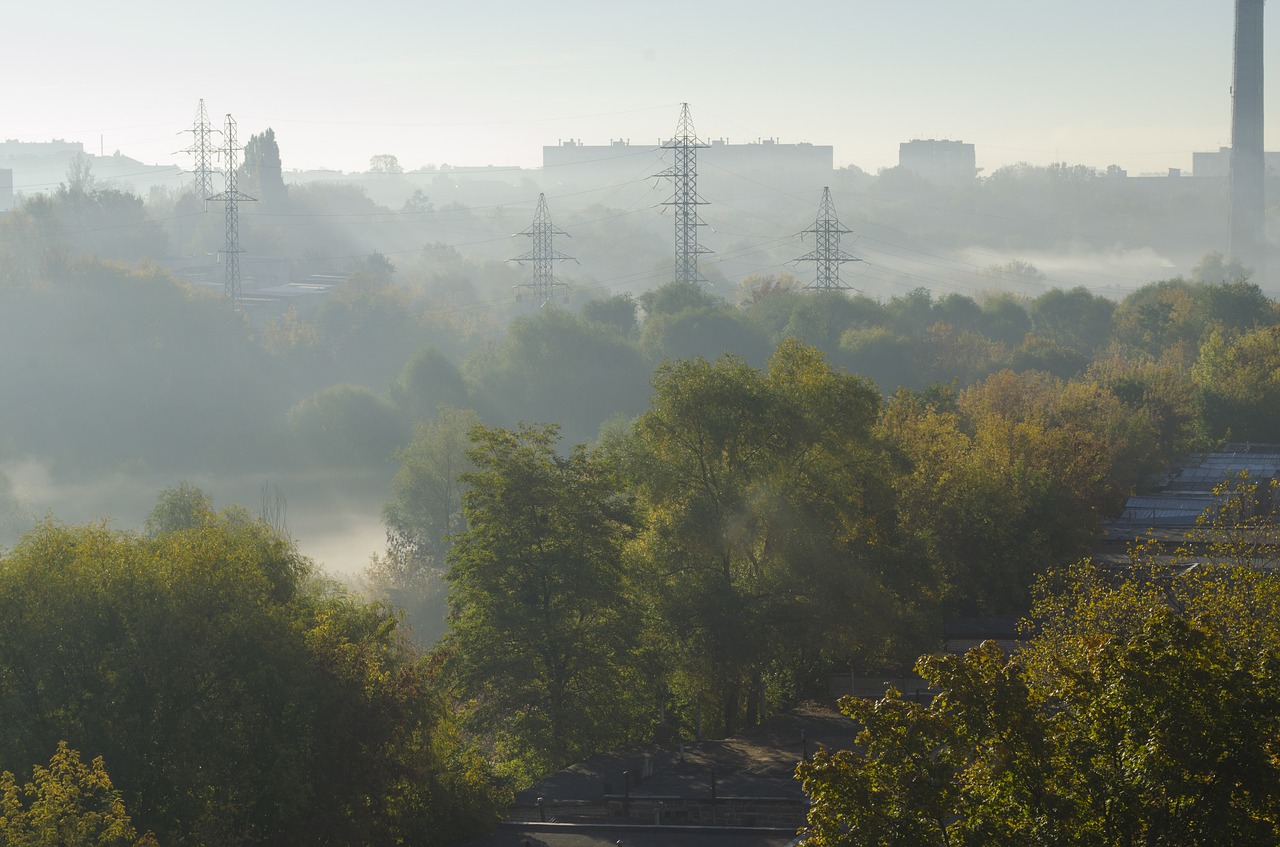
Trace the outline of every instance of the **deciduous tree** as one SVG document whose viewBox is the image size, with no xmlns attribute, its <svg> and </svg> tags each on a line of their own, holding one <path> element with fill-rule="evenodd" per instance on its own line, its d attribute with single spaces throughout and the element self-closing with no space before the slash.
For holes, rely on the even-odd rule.
<svg viewBox="0 0 1280 847">
<path fill-rule="evenodd" d="M 632 706 L 639 687 L 632 678 L 639 620 L 630 578 L 622 566 L 622 543 L 632 531 L 633 514 L 607 462 L 579 446 L 559 456 L 557 427 L 523 424 L 513 430 L 474 427 L 469 460 L 476 470 L 463 475 L 466 529 L 456 536 L 450 555 L 450 632 L 443 646 L 447 671 L 470 710 L 472 724 L 493 739 L 499 755 L 531 776 L 640 734 Z"/>
</svg>

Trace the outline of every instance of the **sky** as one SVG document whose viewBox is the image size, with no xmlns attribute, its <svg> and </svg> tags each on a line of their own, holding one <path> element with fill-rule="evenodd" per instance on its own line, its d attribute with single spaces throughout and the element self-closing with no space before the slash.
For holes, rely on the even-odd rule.
<svg viewBox="0 0 1280 847">
<path fill-rule="evenodd" d="M 673 134 L 682 101 L 689 103 L 698 136 L 738 143 L 768 138 L 833 146 L 836 166 L 856 165 L 870 172 L 896 164 L 899 143 L 918 137 L 971 141 L 984 172 L 1020 161 L 1122 166 L 1132 174 L 1191 168 L 1191 152 L 1229 145 L 1234 5 L 1230 0 L 815 0 L 792 4 L 746 0 L 684 0 L 437 3 L 418 0 L 367 0 L 357 3 L 238 0 L 193 4 L 133 0 L 118 4 L 13 0 L 0 13 L 7 39 L 0 58 L 0 139 L 82 141 L 89 152 L 120 152 L 149 164 L 189 164 L 190 128 L 201 98 L 217 127 L 232 113 L 241 141 L 269 127 L 275 131 L 285 169 L 366 170 L 373 155 L 393 154 L 407 170 L 432 165 L 538 167 L 543 147 L 573 138 L 592 145 L 623 139 L 647 146 Z M 1267 150 L 1280 149 L 1280 10 L 1271 9 L 1267 22 Z"/>
</svg>

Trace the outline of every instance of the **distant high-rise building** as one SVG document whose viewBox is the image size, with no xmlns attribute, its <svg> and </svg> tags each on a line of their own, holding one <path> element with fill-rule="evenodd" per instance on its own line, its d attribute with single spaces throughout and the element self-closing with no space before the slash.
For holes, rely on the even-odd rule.
<svg viewBox="0 0 1280 847">
<path fill-rule="evenodd" d="M 758 194 L 761 185 L 792 191 L 807 184 L 817 187 L 831 183 L 834 167 L 833 146 L 807 143 L 782 143 L 770 138 L 748 143 L 732 143 L 724 139 L 711 139 L 698 153 L 698 163 L 705 165 L 700 176 L 700 185 L 719 198 L 731 198 L 738 194 Z M 570 138 L 557 145 L 543 147 L 543 174 L 546 183 L 588 187 L 623 184 L 647 177 L 659 161 L 661 141 L 656 145 L 634 144 L 627 140 L 615 140 L 606 145 L 592 145 Z"/>
<path fill-rule="evenodd" d="M 13 191 L 13 171 L 10 169 L 0 169 L 0 212 L 7 212 L 12 210 L 14 202 Z"/>
<path fill-rule="evenodd" d="M 975 148 L 973 144 L 955 140 L 917 139 L 899 144 L 899 167 L 912 171 L 924 179 L 940 184 L 970 181 L 977 175 Z"/>
<path fill-rule="evenodd" d="M 1231 147 L 1221 147 L 1216 151 L 1196 151 L 1192 153 L 1192 176 L 1199 178 L 1229 179 L 1231 172 Z M 1280 152 L 1274 151 L 1264 152 L 1264 169 L 1280 172 Z"/>
<path fill-rule="evenodd" d="M 68 142 L 58 138 L 48 142 L 23 142 L 16 139 L 7 139 L 0 142 L 0 158 L 6 159 L 15 158 L 61 155 L 68 155 L 85 152 L 81 142 Z"/>
<path fill-rule="evenodd" d="M 1263 144 L 1263 14 L 1265 0 L 1236 0 L 1234 71 L 1232 94 L 1232 145 L 1230 179 L 1229 255 L 1253 271 L 1253 280 L 1261 284 L 1265 279 L 1265 162 Z"/>
</svg>

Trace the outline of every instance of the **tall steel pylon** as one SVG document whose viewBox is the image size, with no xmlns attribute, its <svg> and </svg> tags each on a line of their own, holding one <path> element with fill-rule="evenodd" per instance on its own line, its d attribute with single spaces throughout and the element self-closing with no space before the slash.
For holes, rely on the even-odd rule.
<svg viewBox="0 0 1280 847">
<path fill-rule="evenodd" d="M 704 225 L 699 216 L 697 206 L 707 204 L 697 193 L 696 152 L 698 148 L 710 146 L 696 138 L 688 103 L 682 103 L 682 110 L 675 135 L 671 140 L 663 144 L 661 148 L 674 150 L 674 161 L 671 167 L 657 176 L 672 179 L 673 191 L 671 198 L 663 204 L 675 209 L 675 258 L 674 281 L 695 284 L 706 281 L 698 267 L 698 255 L 711 252 L 698 244 L 698 228 Z"/>
<path fill-rule="evenodd" d="M 239 254 L 244 251 L 239 246 L 238 221 L 238 203 L 242 201 L 252 201 L 256 199 L 237 190 L 237 155 L 239 151 L 236 141 L 236 124 L 229 112 L 225 118 L 223 155 L 225 170 L 224 192 L 210 196 L 207 200 L 224 202 L 226 213 L 226 239 L 223 251 L 225 258 L 225 292 L 235 310 L 240 309 L 241 282 L 239 262 Z"/>
<path fill-rule="evenodd" d="M 553 244 L 554 236 L 560 235 L 568 237 L 568 233 L 556 228 L 552 222 L 544 194 L 540 193 L 533 223 L 519 234 L 531 238 L 531 249 L 512 260 L 521 263 L 530 262 L 533 266 L 533 276 L 518 287 L 531 289 L 536 309 L 552 302 L 556 288 L 567 288 L 566 284 L 555 280 L 553 273 L 554 262 L 573 258 L 555 250 Z"/>
<path fill-rule="evenodd" d="M 840 236 L 853 232 L 840 224 L 831 197 L 829 187 L 824 187 L 817 218 L 811 226 L 802 231 L 801 235 L 813 235 L 815 239 L 815 249 L 794 261 L 813 261 L 816 268 L 816 279 L 806 289 L 817 290 L 845 289 L 849 287 L 841 282 L 839 272 L 840 265 L 846 262 L 862 260 L 847 253 L 840 248 Z"/>
<path fill-rule="evenodd" d="M 212 176 L 213 171 L 212 160 L 211 138 L 214 132 L 207 113 L 204 100 L 200 98 L 197 114 L 192 128 L 193 140 L 192 146 L 179 152 L 193 154 L 193 171 L 194 181 L 192 190 L 194 195 L 206 203 L 213 193 Z"/>
</svg>

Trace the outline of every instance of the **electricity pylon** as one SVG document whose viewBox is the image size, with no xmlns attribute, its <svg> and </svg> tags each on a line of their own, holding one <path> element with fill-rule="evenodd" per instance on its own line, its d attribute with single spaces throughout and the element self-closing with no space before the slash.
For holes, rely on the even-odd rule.
<svg viewBox="0 0 1280 847">
<path fill-rule="evenodd" d="M 179 152 L 193 154 L 193 194 L 206 203 L 213 193 L 212 176 L 213 169 L 212 162 L 211 137 L 214 131 L 208 117 L 204 101 L 200 99 L 197 113 L 193 127 L 190 131 L 193 135 L 193 145 Z"/>
<path fill-rule="evenodd" d="M 567 288 L 566 284 L 555 280 L 553 273 L 554 262 L 573 259 L 555 250 L 553 244 L 554 236 L 560 235 L 568 237 L 568 233 L 556 228 L 552 222 L 544 194 L 540 193 L 533 223 L 519 234 L 531 238 L 531 249 L 512 260 L 521 263 L 533 263 L 533 276 L 518 287 L 531 289 L 536 309 L 552 302 L 556 288 Z"/>
<path fill-rule="evenodd" d="M 814 282 L 804 287 L 809 290 L 836 290 L 849 288 L 841 282 L 839 272 L 840 265 L 846 262 L 862 260 L 840 249 L 840 236 L 853 232 L 842 226 L 837 217 L 828 187 L 824 187 L 818 214 L 815 222 L 800 234 L 815 236 L 815 248 L 794 261 L 810 261 L 815 263 L 816 275 Z"/>
<path fill-rule="evenodd" d="M 237 190 L 237 155 L 239 151 L 236 142 L 236 124 L 229 112 L 225 118 L 224 137 L 225 144 L 221 151 L 226 169 L 224 191 L 206 199 L 224 202 L 226 213 L 226 239 L 223 251 L 225 258 L 225 294 L 230 299 L 233 309 L 238 311 L 240 307 L 241 281 L 239 262 L 239 254 L 244 251 L 239 246 L 238 221 L 238 203 L 242 201 L 255 201 L 256 199 Z"/>
<path fill-rule="evenodd" d="M 673 191 L 671 198 L 663 204 L 673 207 L 675 212 L 675 258 L 674 281 L 695 284 L 707 281 L 698 269 L 698 255 L 711 252 L 698 244 L 698 228 L 704 225 L 699 216 L 697 206 L 707 204 L 697 193 L 696 149 L 709 146 L 697 138 L 692 122 L 688 103 L 683 103 L 675 136 L 661 148 L 674 150 L 674 160 L 671 167 L 657 176 L 672 179 Z"/>
</svg>

